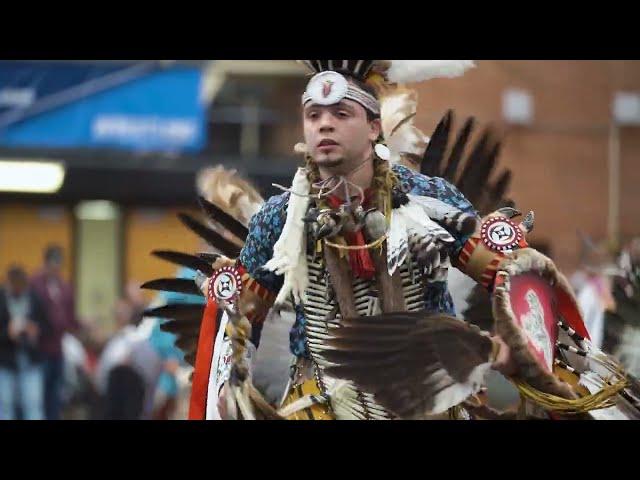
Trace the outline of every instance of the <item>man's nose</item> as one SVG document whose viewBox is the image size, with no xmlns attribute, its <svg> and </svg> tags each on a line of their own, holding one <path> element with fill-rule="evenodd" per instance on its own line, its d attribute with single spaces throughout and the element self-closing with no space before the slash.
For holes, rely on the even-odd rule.
<svg viewBox="0 0 640 480">
<path fill-rule="evenodd" d="M 328 114 L 323 114 L 320 121 L 320 132 L 322 133 L 326 133 L 333 132 L 335 129 L 332 118 L 332 116 Z"/>
</svg>

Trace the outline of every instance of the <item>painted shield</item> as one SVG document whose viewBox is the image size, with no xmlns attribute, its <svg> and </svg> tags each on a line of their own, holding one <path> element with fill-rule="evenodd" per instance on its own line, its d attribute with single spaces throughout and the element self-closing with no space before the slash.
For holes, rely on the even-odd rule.
<svg viewBox="0 0 640 480">
<path fill-rule="evenodd" d="M 519 327 L 527 340 L 527 347 L 538 364 L 544 367 L 547 372 L 552 372 L 555 348 L 555 344 L 558 337 L 557 314 L 557 302 L 556 293 L 552 287 L 539 276 L 533 273 L 526 273 L 510 277 L 510 298 L 514 316 Z"/>
</svg>

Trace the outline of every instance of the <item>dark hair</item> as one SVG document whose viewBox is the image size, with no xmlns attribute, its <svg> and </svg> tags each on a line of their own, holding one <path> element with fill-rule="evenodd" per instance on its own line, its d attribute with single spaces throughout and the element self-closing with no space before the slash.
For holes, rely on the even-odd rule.
<svg viewBox="0 0 640 480">
<path fill-rule="evenodd" d="M 11 278 L 26 277 L 28 273 L 23 270 L 25 269 L 18 265 L 11 265 L 8 270 L 7 273 L 7 277 Z"/>
<path fill-rule="evenodd" d="M 63 249 L 58 245 L 49 245 L 45 250 L 44 255 L 44 259 L 46 263 L 48 263 L 53 260 L 61 261 L 63 254 Z"/>
<path fill-rule="evenodd" d="M 12 265 L 8 270 L 7 275 L 8 280 L 10 281 L 25 280 L 27 279 L 27 275 L 25 270 L 20 266 L 16 265 Z"/>
</svg>

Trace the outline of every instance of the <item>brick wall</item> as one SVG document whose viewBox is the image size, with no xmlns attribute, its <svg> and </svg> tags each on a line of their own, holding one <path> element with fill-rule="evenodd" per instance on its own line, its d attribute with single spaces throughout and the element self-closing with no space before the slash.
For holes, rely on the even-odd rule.
<svg viewBox="0 0 640 480">
<path fill-rule="evenodd" d="M 550 243 L 553 256 L 564 270 L 573 270 L 579 262 L 579 243 L 576 233 L 579 228 L 598 240 L 605 240 L 607 236 L 608 208 L 608 177 L 609 125 L 614 92 L 620 90 L 640 91 L 640 61 L 479 61 L 476 68 L 461 78 L 426 82 L 418 87 L 420 106 L 416 124 L 426 132 L 431 132 L 446 108 L 453 108 L 459 117 L 474 115 L 482 127 L 492 123 L 505 137 L 500 163 L 514 172 L 511 194 L 520 209 L 536 211 L 536 228 L 531 239 Z M 640 169 L 636 167 L 640 157 L 640 127 L 624 127 L 619 130 L 621 179 L 619 187 L 621 206 L 619 225 L 621 240 L 640 233 Z M 509 87 L 526 89 L 534 97 L 534 121 L 530 126 L 518 127 L 506 125 L 502 119 L 502 92 Z"/>
</svg>

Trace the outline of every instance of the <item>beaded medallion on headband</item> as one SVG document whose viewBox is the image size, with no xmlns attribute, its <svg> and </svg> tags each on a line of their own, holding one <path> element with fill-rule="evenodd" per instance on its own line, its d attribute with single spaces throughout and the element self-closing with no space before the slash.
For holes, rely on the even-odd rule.
<svg viewBox="0 0 640 480">
<path fill-rule="evenodd" d="M 343 99 L 347 99 L 352 100 L 358 103 L 375 115 L 380 115 L 380 105 L 378 100 L 372 95 L 353 84 L 349 83 L 345 77 L 339 73 L 334 71 L 324 71 L 311 78 L 303 95 L 302 100 L 303 105 L 310 101 L 318 105 L 333 105 L 338 103 Z"/>
</svg>

